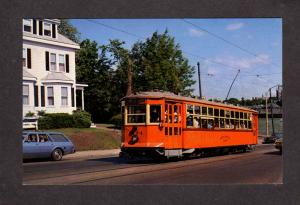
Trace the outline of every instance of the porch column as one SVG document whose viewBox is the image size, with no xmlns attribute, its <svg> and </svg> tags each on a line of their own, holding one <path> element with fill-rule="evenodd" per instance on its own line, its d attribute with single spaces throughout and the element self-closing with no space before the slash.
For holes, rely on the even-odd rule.
<svg viewBox="0 0 300 205">
<path fill-rule="evenodd" d="M 81 92 L 82 100 L 82 110 L 84 110 L 84 90 L 82 88 Z"/>
</svg>

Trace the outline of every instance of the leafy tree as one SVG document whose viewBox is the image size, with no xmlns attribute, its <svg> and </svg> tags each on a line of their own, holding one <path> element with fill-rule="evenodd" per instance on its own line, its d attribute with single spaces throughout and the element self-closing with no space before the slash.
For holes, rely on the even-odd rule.
<svg viewBox="0 0 300 205">
<path fill-rule="evenodd" d="M 61 22 L 59 26 L 58 27 L 58 32 L 63 35 L 70 39 L 71 40 L 77 43 L 80 43 L 80 34 L 77 29 L 77 28 L 72 25 L 69 21 L 70 20 L 65 19 L 61 19 Z"/>
<path fill-rule="evenodd" d="M 106 56 L 106 51 L 104 47 L 99 50 L 101 51 L 100 55 L 98 54 L 99 48 L 95 41 L 91 41 L 87 39 L 81 42 L 80 45 L 81 49 L 76 54 L 76 78 L 78 82 L 83 82 L 89 85 L 85 90 L 85 109 L 92 114 L 92 120 L 95 122 L 104 122 L 110 119 L 112 114 L 111 109 L 114 105 L 115 101 L 112 101 L 111 84 L 112 69 L 111 68 L 111 62 Z"/>
<path fill-rule="evenodd" d="M 225 101 L 224 99 L 224 102 L 228 102 L 227 103 L 235 105 L 240 104 L 240 101 L 238 99 L 234 98 L 231 98 Z"/>
<path fill-rule="evenodd" d="M 192 78 L 195 69 L 189 65 L 187 59 L 183 57 L 179 44 L 175 44 L 175 39 L 169 35 L 167 30 L 162 34 L 158 34 L 158 32 L 154 32 L 153 35 L 144 42 L 139 42 L 135 43 L 132 49 L 131 56 L 133 57 L 134 73 L 134 88 L 137 90 L 151 90 L 156 89 L 173 92 L 177 94 L 187 95 L 191 95 L 193 90 L 190 86 L 196 82 Z"/>
<path fill-rule="evenodd" d="M 133 87 L 134 91 L 138 91 L 161 90 L 173 92 L 177 94 L 187 95 L 191 95 L 192 91 L 191 87 L 195 82 L 192 78 L 195 69 L 189 65 L 187 59 L 183 57 L 179 44 L 175 44 L 175 39 L 169 35 L 166 30 L 163 34 L 153 33 L 152 37 L 148 38 L 145 42 L 140 41 L 136 42 L 130 50 L 124 48 L 124 42 L 116 40 L 111 40 L 108 49 L 114 57 L 114 63 L 116 63 L 117 67 L 115 74 L 115 80 L 119 82 L 119 88 L 124 97 L 127 87 L 127 73 L 129 60 L 131 60 L 133 68 Z"/>
</svg>

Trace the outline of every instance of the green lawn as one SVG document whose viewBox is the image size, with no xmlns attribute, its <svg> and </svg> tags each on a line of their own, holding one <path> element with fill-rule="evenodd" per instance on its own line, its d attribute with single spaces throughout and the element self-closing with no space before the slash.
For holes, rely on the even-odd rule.
<svg viewBox="0 0 300 205">
<path fill-rule="evenodd" d="M 120 140 L 121 138 L 120 134 L 120 130 L 113 129 L 109 129 L 104 126 L 103 127 L 97 128 L 67 128 L 57 129 L 47 130 L 49 131 L 53 131 L 62 132 L 71 139 L 74 144 L 77 151 L 90 150 L 108 149 L 112 149 L 119 148 L 120 146 Z"/>
<path fill-rule="evenodd" d="M 283 132 L 283 123 L 282 118 L 274 118 L 274 127 L 275 133 L 278 132 Z M 266 135 L 266 119 L 264 118 L 259 118 L 259 135 Z M 272 119 L 270 118 L 269 117 L 268 122 L 269 136 L 272 132 Z"/>
</svg>

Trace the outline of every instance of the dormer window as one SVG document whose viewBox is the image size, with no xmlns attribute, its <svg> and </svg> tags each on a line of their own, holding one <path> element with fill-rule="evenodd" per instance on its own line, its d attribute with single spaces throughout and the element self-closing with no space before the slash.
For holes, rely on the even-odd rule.
<svg viewBox="0 0 300 205">
<path fill-rule="evenodd" d="M 51 24 L 49 23 L 44 23 L 44 35 L 47 36 L 51 36 Z"/>
<path fill-rule="evenodd" d="M 32 28 L 31 24 L 31 20 L 29 19 L 23 19 L 23 30 L 27 32 L 31 32 L 31 26 Z"/>
</svg>

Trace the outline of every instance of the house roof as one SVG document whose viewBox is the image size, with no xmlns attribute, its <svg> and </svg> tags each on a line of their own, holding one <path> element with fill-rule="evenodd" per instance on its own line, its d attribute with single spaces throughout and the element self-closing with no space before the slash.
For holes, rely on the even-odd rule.
<svg viewBox="0 0 300 205">
<path fill-rule="evenodd" d="M 74 81 L 61 72 L 51 72 L 49 73 L 48 73 L 45 77 L 40 80 L 45 81 L 66 81 L 67 83 L 72 82 Z"/>
<path fill-rule="evenodd" d="M 31 74 L 25 69 L 23 69 L 23 78 L 32 78 L 36 79 L 36 77 Z"/>
<path fill-rule="evenodd" d="M 46 36 L 41 36 L 39 35 L 26 32 L 23 32 L 23 37 L 29 37 L 39 39 L 55 42 L 67 44 L 75 46 L 76 46 L 80 47 L 78 46 L 80 45 L 75 42 L 69 39 L 63 35 L 58 33 L 57 34 L 57 38 L 54 38 Z"/>
</svg>

